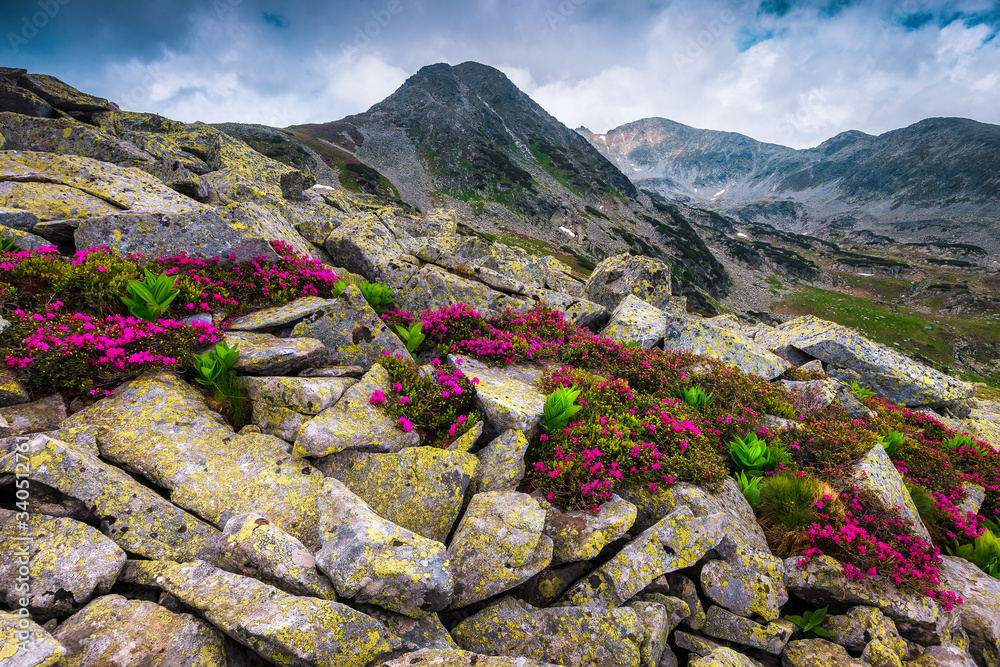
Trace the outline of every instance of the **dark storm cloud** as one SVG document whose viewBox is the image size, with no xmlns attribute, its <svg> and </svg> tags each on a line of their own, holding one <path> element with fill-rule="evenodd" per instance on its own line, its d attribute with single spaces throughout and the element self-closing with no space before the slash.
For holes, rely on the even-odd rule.
<svg viewBox="0 0 1000 667">
<path fill-rule="evenodd" d="M 422 65 L 477 60 L 503 69 L 513 81 L 566 124 L 601 130 L 654 114 L 698 126 L 737 131 L 765 140 L 800 146 L 813 145 L 847 128 L 879 133 L 933 115 L 953 115 L 1000 123 L 996 100 L 1000 91 L 1000 3 L 983 0 L 672 0 L 344 0 L 336 2 L 277 2 L 273 0 L 30 0 L 0 4 L 0 63 L 58 75 L 79 88 L 117 100 L 125 108 L 153 111 L 184 120 L 240 120 L 279 125 L 330 120 L 362 111 L 389 94 Z"/>
</svg>

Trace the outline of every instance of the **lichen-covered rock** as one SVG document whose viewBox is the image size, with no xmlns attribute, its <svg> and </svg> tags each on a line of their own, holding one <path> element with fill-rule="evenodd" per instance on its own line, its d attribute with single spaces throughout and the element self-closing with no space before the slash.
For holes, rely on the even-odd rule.
<svg viewBox="0 0 1000 667">
<path fill-rule="evenodd" d="M 0 225 L 9 228 L 22 231 L 29 231 L 40 221 L 35 215 L 28 211 L 0 206 Z"/>
<path fill-rule="evenodd" d="M 528 442 L 522 431 L 510 428 L 476 453 L 479 464 L 476 473 L 474 492 L 479 493 L 506 490 L 514 490 L 524 477 L 525 471 L 524 456 L 528 446 Z"/>
<path fill-rule="evenodd" d="M 226 667 L 228 663 L 223 635 L 216 629 L 190 614 L 174 613 L 155 603 L 138 600 L 129 600 L 119 595 L 107 595 L 94 600 L 59 626 L 54 637 L 66 648 L 66 655 L 60 664 L 66 667 L 102 667 L 106 665 L 133 665 L 154 664 L 166 667 Z"/>
<path fill-rule="evenodd" d="M 4 437 L 48 431 L 57 429 L 60 423 L 66 419 L 67 415 L 66 405 L 61 395 L 56 394 L 31 402 L 18 404 L 0 408 L 0 416 L 5 424 L 0 427 L 0 437 Z"/>
<path fill-rule="evenodd" d="M 101 530 L 125 551 L 152 559 L 194 560 L 198 558 L 217 561 L 219 531 L 165 500 L 161 496 L 135 481 L 131 476 L 77 447 L 40 435 L 27 442 L 23 451 L 11 453 L 0 459 L 0 473 L 14 474 L 18 464 L 17 454 L 28 456 L 29 480 L 47 485 L 80 502 L 101 520 Z"/>
<path fill-rule="evenodd" d="M 227 222 L 214 210 L 206 208 L 175 213 L 127 211 L 86 218 L 81 221 L 74 235 L 76 246 L 83 248 L 106 246 L 122 255 L 138 253 L 148 258 L 171 256 L 186 252 L 190 255 L 208 257 L 227 257 L 233 255 L 240 261 L 252 260 L 260 255 L 270 260 L 278 258 L 267 241 L 260 237 L 251 235 Z"/>
<path fill-rule="evenodd" d="M 428 613 L 414 618 L 386 610 L 375 605 L 357 604 L 358 610 L 370 616 L 381 623 L 404 642 L 422 649 L 459 649 L 454 641 L 436 613 Z"/>
<path fill-rule="evenodd" d="M 678 619 L 678 623 L 694 631 L 700 631 L 705 619 L 705 613 L 696 584 L 688 577 L 679 573 L 670 573 L 655 580 L 638 595 L 642 599 L 651 599 L 655 600 L 661 597 L 669 597 L 679 600 L 687 606 L 688 611 Z"/>
<path fill-rule="evenodd" d="M 961 647 L 954 645 L 940 645 L 927 647 L 921 655 L 915 659 L 906 663 L 907 667 L 976 667 L 976 663 L 970 655 Z"/>
<path fill-rule="evenodd" d="M 477 378 L 475 405 L 495 431 L 503 433 L 511 429 L 520 430 L 529 440 L 536 435 L 543 415 L 546 396 L 539 387 L 538 383 L 544 371 L 543 367 L 526 364 L 515 364 L 507 366 L 491 366 L 466 358 L 460 365 L 455 357 L 449 355 L 449 363 L 462 369 L 467 377 Z"/>
<path fill-rule="evenodd" d="M 570 586 L 592 570 L 594 566 L 588 561 L 578 561 L 564 565 L 547 567 L 527 581 L 519 585 L 516 590 L 517 597 L 537 607 L 545 607 L 556 601 Z"/>
<path fill-rule="evenodd" d="M 624 536 L 632 525 L 636 516 L 636 507 L 616 496 L 600 505 L 597 512 L 574 510 L 561 511 L 547 502 L 542 492 L 536 491 L 532 495 L 546 511 L 546 519 L 544 531 L 553 541 L 553 566 L 576 561 L 588 560 L 597 556 L 606 545 Z"/>
<path fill-rule="evenodd" d="M 252 404 L 251 422 L 260 427 L 262 431 L 294 443 L 300 429 L 311 417 L 336 404 L 346 389 L 357 382 L 354 378 L 331 377 L 326 378 L 290 377 L 242 377 L 241 381 Z"/>
<path fill-rule="evenodd" d="M 329 600 L 336 600 L 336 593 L 330 582 L 317 571 L 315 557 L 299 540 L 277 527 L 261 514 L 250 513 L 233 517 L 227 522 L 222 535 L 226 564 L 235 572 L 258 579 L 295 595 L 316 597 Z"/>
<path fill-rule="evenodd" d="M 606 325 L 610 317 L 610 311 L 605 307 L 578 296 L 573 296 L 566 292 L 537 288 L 528 290 L 528 294 L 532 299 L 543 302 L 550 307 L 562 311 L 564 319 L 578 326 L 586 328 L 592 331 L 598 331 Z"/>
<path fill-rule="evenodd" d="M 781 619 L 762 624 L 735 614 L 717 606 L 713 606 L 708 609 L 702 631 L 707 635 L 746 646 L 763 650 L 774 655 L 780 655 L 796 626 L 789 621 Z"/>
<path fill-rule="evenodd" d="M 728 328 L 716 326 L 698 318 L 685 316 L 677 318 L 668 318 L 665 328 L 664 348 L 668 350 L 687 352 L 714 358 L 728 365 L 735 366 L 746 373 L 773 380 L 791 367 L 790 363 L 761 346 L 738 331 Z"/>
<path fill-rule="evenodd" d="M 433 265 L 426 265 L 410 279 L 401 290 L 396 303 L 400 309 L 414 311 L 429 309 L 437 309 L 457 303 L 465 304 L 486 317 L 496 315 L 505 309 L 526 310 L 527 302 L 491 288 L 483 283 L 462 278 Z"/>
<path fill-rule="evenodd" d="M 229 332 L 225 339 L 230 346 L 239 346 L 239 354 L 234 369 L 242 374 L 273 376 L 286 375 L 292 371 L 313 365 L 323 352 L 324 346 L 319 340 L 304 338 L 279 338 L 271 335 L 246 332 Z"/>
<path fill-rule="evenodd" d="M 969 653 L 981 664 L 993 665 L 1000 664 L 1000 581 L 983 573 L 977 566 L 965 560 L 949 556 L 942 556 L 943 562 L 939 567 L 942 588 L 953 591 L 961 597 L 964 603 L 956 608 L 962 627 L 968 635 L 970 644 Z"/>
<path fill-rule="evenodd" d="M 0 552 L 19 564 L 27 566 L 30 580 L 30 601 L 27 607 L 35 619 L 43 619 L 66 615 L 75 611 L 94 595 L 102 595 L 110 590 L 126 560 L 126 554 L 112 541 L 93 528 L 72 519 L 34 515 L 18 518 L 16 512 L 0 509 Z M 19 570 L 13 566 L 0 570 L 0 601 L 14 607 L 23 594 L 19 594 Z"/>
<path fill-rule="evenodd" d="M 881 444 L 876 443 L 864 458 L 851 469 L 850 476 L 856 486 L 860 489 L 871 493 L 888 508 L 896 508 L 903 517 L 911 521 L 915 534 L 931 545 L 931 538 L 907 489 L 901 475 Z"/>
<path fill-rule="evenodd" d="M 64 111 L 101 111 L 110 109 L 109 100 L 81 92 L 53 76 L 44 74 L 24 73 L 18 80 L 18 85 L 31 91 L 45 100 L 54 107 Z"/>
<path fill-rule="evenodd" d="M 65 654 L 65 648 L 40 626 L 27 617 L 20 616 L 0 610 L 0 667 L 56 667 Z"/>
<path fill-rule="evenodd" d="M 140 167 L 155 163 L 154 158 L 145 152 L 101 129 L 68 117 L 58 118 L 34 118 L 15 113 L 1 112 L 0 117 L 0 128 L 7 140 L 6 150 L 34 151 L 83 156 L 128 167 Z"/>
<path fill-rule="evenodd" d="M 822 639 L 809 639 L 789 642 L 782 656 L 782 667 L 828 667 L 832 665 L 839 667 L 865 667 L 864 663 L 854 660 L 843 647 Z"/>
<path fill-rule="evenodd" d="M 693 634 L 681 631 L 677 631 L 674 635 L 674 640 L 678 647 L 688 651 L 695 655 L 702 656 L 708 656 L 720 648 L 725 648 L 726 644 L 717 640 L 700 635 Z"/>
<path fill-rule="evenodd" d="M 339 227 L 332 231 L 325 241 L 325 248 L 329 254 L 333 265 L 342 267 L 373 282 L 379 282 L 402 292 L 410 277 L 417 273 L 418 267 L 406 260 L 403 250 L 392 231 L 375 215 L 355 215 L 343 221 Z"/>
<path fill-rule="evenodd" d="M 431 447 L 411 447 L 396 453 L 385 454 L 349 451 L 331 455 L 317 462 L 317 466 L 326 476 L 337 478 L 381 516 L 421 536 L 443 543 L 448 537 L 461 509 L 466 492 L 477 470 L 478 462 L 474 455 Z"/>
<path fill-rule="evenodd" d="M 540 256 L 532 255 L 520 248 L 509 246 L 495 242 L 489 247 L 489 256 L 483 259 L 484 265 L 525 284 L 534 287 L 545 287 L 550 281 L 554 284 L 569 284 L 569 279 L 565 277 L 569 269 L 567 265 L 552 256 Z M 577 297 L 581 288 L 577 287 Z"/>
<path fill-rule="evenodd" d="M 700 656 L 689 662 L 689 667 L 761 667 L 760 663 L 727 647 L 721 646 L 715 648 L 706 655 Z"/>
<path fill-rule="evenodd" d="M 410 355 L 402 341 L 388 327 L 368 304 L 357 285 L 348 285 L 337 299 L 331 300 L 327 306 L 311 313 L 295 326 L 292 336 L 318 339 L 326 346 L 317 363 L 327 365 L 339 364 L 346 365 L 358 365 L 368 369 L 386 353 L 410 360 Z"/>
<path fill-rule="evenodd" d="M 725 523 L 721 513 L 695 518 L 689 508 L 683 506 L 628 543 L 617 555 L 567 591 L 561 599 L 565 604 L 600 607 L 617 606 L 630 599 L 659 576 L 694 564 L 722 540 Z"/>
<path fill-rule="evenodd" d="M 451 600 L 455 585 L 444 545 L 422 537 L 383 518 L 338 480 L 331 478 L 326 480 L 319 502 L 322 548 L 317 555 L 317 566 L 330 578 L 339 595 L 361 603 L 371 603 L 396 612 L 415 617 L 429 611 L 435 612 L 444 609 Z"/>
<path fill-rule="evenodd" d="M 451 606 L 456 608 L 480 601 L 513 588 L 530 578 L 550 564 L 552 556 L 552 540 L 543 534 L 545 513 L 531 497 L 526 494 L 509 491 L 475 494 L 456 530 L 448 552 L 455 578 L 455 591 Z"/>
<path fill-rule="evenodd" d="M 278 306 L 254 312 L 232 320 L 229 325 L 230 331 L 269 331 L 296 322 L 313 313 L 328 306 L 331 300 L 313 296 L 304 296 L 282 306 Z"/>
<path fill-rule="evenodd" d="M 646 302 L 658 309 L 664 308 L 668 303 L 671 296 L 671 267 L 660 260 L 641 256 L 633 256 L 626 253 L 606 258 L 597 266 L 584 286 L 584 293 L 589 300 L 611 309 L 615 308 L 628 296 L 633 296 Z"/>
<path fill-rule="evenodd" d="M 554 607 L 538 609 L 510 597 L 506 597 L 459 624 L 451 633 L 460 647 L 481 654 L 528 658 L 540 661 L 573 666 L 612 667 L 638 667 L 642 666 L 641 649 L 646 634 L 639 617 L 633 609 L 587 609 L 572 607 Z"/>
<path fill-rule="evenodd" d="M 748 617 L 755 615 L 762 617 L 765 621 L 774 621 L 780 617 L 780 608 L 789 600 L 784 584 L 784 569 L 781 559 L 758 552 L 744 552 L 745 565 L 739 565 L 724 561 L 713 561 L 705 565 L 701 573 L 702 590 L 705 596 L 722 607 L 741 616 Z"/>
<path fill-rule="evenodd" d="M 379 390 L 388 395 L 391 391 L 388 373 L 382 366 L 376 364 L 355 384 L 348 388 L 336 404 L 320 413 L 303 426 L 295 443 L 294 455 L 320 457 L 347 450 L 363 450 L 387 453 L 418 445 L 419 437 L 415 431 L 405 432 L 398 428 L 395 420 L 378 406 L 372 405 L 370 400 L 374 391 Z"/>
<path fill-rule="evenodd" d="M 4 368 L 0 370 L 0 407 L 4 407 L 29 402 L 29 397 L 27 392 L 9 369 Z"/>
<path fill-rule="evenodd" d="M 657 345 L 663 338 L 667 324 L 666 315 L 659 309 L 633 295 L 629 294 L 621 302 L 612 313 L 609 322 L 600 333 L 620 343 L 634 343 L 643 348 L 649 348 Z"/>
<path fill-rule="evenodd" d="M 827 379 L 826 380 L 796 381 L 783 380 L 779 383 L 801 404 L 805 404 L 812 410 L 818 410 L 828 407 L 838 399 L 837 382 L 833 380 Z"/>
<path fill-rule="evenodd" d="M 849 382 L 854 380 L 894 402 L 909 406 L 946 406 L 956 401 L 972 397 L 975 391 L 974 386 L 945 375 L 884 346 L 866 339 L 852 329 L 811 316 L 804 316 L 783 324 L 775 329 L 789 334 L 791 346 L 825 362 L 829 376 Z"/>
<path fill-rule="evenodd" d="M 226 572 L 199 561 L 181 564 L 164 561 L 138 561 L 133 564 L 135 583 L 159 587 L 202 615 L 225 634 L 269 660 L 280 664 L 325 667 L 363 667 L 394 656 L 401 650 L 401 641 L 374 619 L 334 601 L 294 596 L 251 578 Z"/>
<path fill-rule="evenodd" d="M 720 488 L 713 493 L 703 487 L 680 483 L 654 493 L 643 487 L 632 487 L 621 489 L 619 495 L 637 507 L 637 517 L 632 530 L 638 532 L 644 531 L 680 507 L 687 506 L 695 516 L 704 516 L 721 512 L 727 521 L 726 536 L 718 548 L 726 558 L 739 550 L 749 550 L 770 554 L 765 536 L 751 508 L 734 479 L 727 477 Z"/>
<path fill-rule="evenodd" d="M 490 656 L 454 649 L 438 649 L 432 648 L 410 653 L 397 659 L 382 663 L 379 667 L 558 667 L 548 663 L 542 663 L 522 658 L 514 658 L 502 656 Z"/>
<path fill-rule="evenodd" d="M 102 456 L 114 463 L 144 476 L 170 492 L 171 501 L 221 527 L 234 515 L 258 512 L 311 548 L 319 547 L 316 499 L 322 487 L 322 474 L 309 464 L 294 457 L 287 450 L 287 443 L 273 436 L 257 433 L 235 434 L 219 415 L 207 407 L 202 394 L 172 374 L 151 372 L 137 378 L 110 397 L 96 403 L 67 420 L 65 426 L 98 426 L 105 430 L 99 442 Z"/>
<path fill-rule="evenodd" d="M 642 667 L 659 667 L 660 660 L 667 646 L 668 636 L 673 627 L 668 617 L 666 608 L 659 603 L 637 600 L 629 603 L 626 607 L 635 611 L 643 628 L 645 636 L 640 647 L 640 658 Z"/>
<path fill-rule="evenodd" d="M 474 426 L 450 444 L 447 449 L 452 451 L 468 453 L 474 448 L 478 440 L 482 436 L 484 429 L 484 421 L 478 421 Z"/>
<path fill-rule="evenodd" d="M 958 611 L 944 612 L 930 597 L 900 591 L 886 581 L 870 578 L 859 581 L 847 578 L 841 563 L 827 556 L 819 556 L 800 566 L 801 557 L 792 557 L 785 560 L 785 584 L 789 591 L 811 605 L 820 606 L 838 603 L 876 607 L 895 622 L 900 633 L 910 640 L 930 644 L 946 639 L 959 622 Z"/>
</svg>

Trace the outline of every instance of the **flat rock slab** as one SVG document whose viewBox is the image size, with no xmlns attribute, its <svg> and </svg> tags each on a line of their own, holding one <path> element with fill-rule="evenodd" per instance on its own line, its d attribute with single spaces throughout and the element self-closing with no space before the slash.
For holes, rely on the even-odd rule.
<svg viewBox="0 0 1000 667">
<path fill-rule="evenodd" d="M 785 650 L 782 663 L 784 667 L 828 667 L 833 664 L 842 667 L 865 667 L 865 663 L 853 659 L 843 647 L 822 639 L 790 641 Z"/>
<path fill-rule="evenodd" d="M 514 490 L 524 477 L 525 471 L 524 457 L 529 444 L 523 432 L 515 429 L 508 429 L 475 454 L 479 462 L 474 487 L 476 493 L 506 490 Z"/>
<path fill-rule="evenodd" d="M 95 426 L 105 429 L 100 444 L 102 456 L 116 464 L 142 475 L 171 492 L 171 501 L 221 527 L 233 516 L 258 511 L 311 548 L 319 548 L 316 500 L 322 486 L 322 475 L 309 464 L 294 457 L 287 450 L 287 443 L 273 436 L 257 433 L 235 434 L 219 415 L 208 408 L 200 392 L 170 373 L 149 373 L 133 381 L 115 394 L 76 414 L 66 422 L 67 426 Z"/>
<path fill-rule="evenodd" d="M 610 311 L 603 306 L 578 296 L 572 296 L 561 290 L 557 291 L 550 289 L 528 289 L 528 295 L 534 299 L 563 312 L 564 319 L 578 326 L 586 328 L 592 331 L 598 331 L 606 325 L 610 317 Z"/>
<path fill-rule="evenodd" d="M 57 667 L 65 654 L 65 648 L 40 626 L 28 618 L 22 618 L 4 611 L 0 611 L 0 667 Z"/>
<path fill-rule="evenodd" d="M 969 652 L 981 664 L 1000 664 L 1000 581 L 983 573 L 980 569 L 970 562 L 952 556 L 941 556 L 944 562 L 939 568 L 943 588 L 957 593 L 963 600 L 963 604 L 957 607 L 962 627 L 969 636 Z"/>
<path fill-rule="evenodd" d="M 684 316 L 680 318 L 669 318 L 665 331 L 664 346 L 666 350 L 681 351 L 711 357 L 731 366 L 735 366 L 746 373 L 773 380 L 793 366 L 788 362 L 737 331 L 729 328 L 717 326 L 695 317 Z"/>
<path fill-rule="evenodd" d="M 58 428 L 61 422 L 67 418 L 67 412 L 65 403 L 61 396 L 57 394 L 36 401 L 0 408 L 0 416 L 5 424 L 0 426 L 0 437 L 6 437 L 10 436 L 50 431 Z"/>
<path fill-rule="evenodd" d="M 302 368 L 313 366 L 323 353 L 324 345 L 319 340 L 304 338 L 280 338 L 267 334 L 260 334 L 248 332 L 229 332 L 226 336 L 226 341 L 231 346 L 239 344 L 239 355 L 234 369 L 242 374 L 283 376 Z"/>
<path fill-rule="evenodd" d="M 398 428 L 395 420 L 380 407 L 371 405 L 370 400 L 374 391 L 378 390 L 388 395 L 391 391 L 388 373 L 381 365 L 374 365 L 357 383 L 348 388 L 334 406 L 323 411 L 303 426 L 296 440 L 294 452 L 296 456 L 321 457 L 347 450 L 361 450 L 387 453 L 418 445 L 419 437 L 415 431 L 405 432 Z"/>
<path fill-rule="evenodd" d="M 561 599 L 565 604 L 594 607 L 617 606 L 630 599 L 661 575 L 692 565 L 723 540 L 725 521 L 721 513 L 695 518 L 688 507 L 681 507 L 631 541 L 613 558 L 569 589 Z"/>
<path fill-rule="evenodd" d="M 277 527 L 261 514 L 251 513 L 234 517 L 228 521 L 223 532 L 224 557 L 229 569 L 275 586 L 294 595 L 311 596 L 334 601 L 337 595 L 332 585 L 317 569 L 315 556 L 296 538 Z"/>
<path fill-rule="evenodd" d="M 776 328 L 792 335 L 790 345 L 826 363 L 828 375 L 848 382 L 854 380 L 894 402 L 909 406 L 947 406 L 955 401 L 972 397 L 975 392 L 974 386 L 943 374 L 882 345 L 868 340 L 850 328 L 810 316 L 805 316 L 785 323 Z"/>
<path fill-rule="evenodd" d="M 713 561 L 705 565 L 701 573 L 701 587 L 705 596 L 725 609 L 747 618 L 757 615 L 767 621 L 774 621 L 780 617 L 780 609 L 789 600 L 784 584 L 784 569 L 781 559 L 758 552 L 744 552 L 740 554 L 746 564 L 736 564 L 725 561 Z"/>
<path fill-rule="evenodd" d="M 702 632 L 707 635 L 765 651 L 774 655 L 780 655 L 795 630 L 796 626 L 789 621 L 782 619 L 763 624 L 735 614 L 717 606 L 713 606 L 708 609 Z"/>
<path fill-rule="evenodd" d="M 382 321 L 380 317 L 367 303 L 360 289 L 352 284 L 347 286 L 338 298 L 330 300 L 327 305 L 312 312 L 295 326 L 292 336 L 316 339 L 322 342 L 325 348 L 317 363 L 328 365 L 359 365 L 367 370 L 387 353 L 407 359 L 411 357 L 401 339 Z"/>
<path fill-rule="evenodd" d="M 356 602 L 373 604 L 412 617 L 444 609 L 450 603 L 455 584 L 444 545 L 420 536 L 381 517 L 367 504 L 336 479 L 328 478 L 319 501 L 322 549 L 317 555 L 317 565 L 328 576 L 339 594 Z"/>
<path fill-rule="evenodd" d="M 90 526 L 71 519 L 32 515 L 18 519 L 16 512 L 0 509 L 0 552 L 16 558 L 15 562 L 28 566 L 31 592 L 28 608 L 34 618 L 42 620 L 71 613 L 82 607 L 92 596 L 107 593 L 115 582 L 126 560 L 126 553 L 112 541 Z M 9 607 L 17 606 L 16 601 L 23 596 L 18 593 L 18 568 L 11 567 L 0 570 L 0 596 Z"/>
<path fill-rule="evenodd" d="M 573 510 L 561 511 L 547 502 L 541 490 L 531 494 L 546 511 L 544 533 L 553 540 L 553 556 L 552 565 L 559 565 L 572 562 L 588 560 L 597 556 L 606 545 L 624 536 L 634 523 L 637 512 L 635 506 L 615 496 L 598 507 L 598 513 L 581 510 Z"/>
<path fill-rule="evenodd" d="M 451 365 L 460 368 L 470 378 L 477 378 L 475 405 L 491 426 L 500 434 L 512 429 L 522 431 L 529 440 L 537 434 L 544 411 L 546 396 L 537 385 L 546 369 L 540 366 L 525 364 L 515 364 L 507 366 L 491 366 L 475 360 L 464 359 L 459 364 L 459 358 L 449 355 L 448 360 Z"/>
<path fill-rule="evenodd" d="M 633 609 L 587 609 L 572 607 L 537 609 L 512 597 L 505 597 L 498 602 L 460 623 L 452 632 L 460 647 L 481 654 L 521 657 L 564 665 L 585 665 L 595 667 L 639 667 L 644 664 L 641 659 L 641 647 L 645 638 L 644 626 Z"/>
<path fill-rule="evenodd" d="M 455 578 L 455 592 L 451 607 L 456 608 L 480 601 L 513 588 L 529 579 L 550 564 L 552 556 L 552 540 L 543 533 L 546 512 L 527 494 L 508 491 L 476 494 L 472 499 L 456 531 L 448 552 Z"/>
<path fill-rule="evenodd" d="M 95 456 L 72 445 L 41 435 L 32 439 L 20 454 L 28 457 L 29 480 L 47 485 L 78 501 L 101 520 L 101 530 L 125 551 L 151 559 L 170 559 L 184 561 L 198 559 L 217 560 L 219 531 L 201 520 L 169 502 L 121 470 L 102 461 Z M 0 459 L 0 472 L 12 474 L 19 469 L 17 451 Z"/>
<path fill-rule="evenodd" d="M 465 279 L 432 265 L 426 265 L 409 280 L 396 302 L 400 309 L 416 312 L 429 309 L 439 309 L 457 303 L 465 304 L 484 316 L 494 316 L 508 308 L 519 311 L 526 310 L 530 305 L 526 300 L 514 297 L 491 288 L 481 282 Z"/>
<path fill-rule="evenodd" d="M 54 636 L 66 649 L 66 655 L 60 665 L 67 667 L 100 667 L 119 664 L 128 665 L 156 664 L 166 667 L 224 667 L 228 664 L 223 634 L 213 627 L 192 615 L 174 613 L 159 605 L 151 602 L 127 599 L 119 595 L 107 595 L 96 599 L 61 624 Z"/>
<path fill-rule="evenodd" d="M 643 348 L 650 348 L 660 343 L 663 339 L 667 326 L 667 317 L 661 310 L 629 293 L 621 302 L 612 313 L 609 322 L 599 334 L 621 343 L 633 343 Z"/>
<path fill-rule="evenodd" d="M 852 480 L 860 489 L 870 492 L 888 508 L 896 508 L 903 517 L 911 521 L 916 535 L 924 540 L 928 545 L 932 544 L 931 538 L 907 489 L 904 480 L 882 445 L 876 443 L 864 458 L 851 469 L 850 476 Z"/>
<path fill-rule="evenodd" d="M 254 312 L 232 320 L 229 325 L 230 331 L 266 331 L 274 329 L 296 322 L 329 305 L 331 300 L 313 296 L 305 296 L 297 299 L 285 305 Z"/>
<path fill-rule="evenodd" d="M 155 586 L 169 593 L 186 605 L 202 614 L 210 623 L 233 639 L 273 662 L 290 665 L 315 665 L 319 667 L 364 667 L 392 657 L 401 649 L 401 642 L 377 621 L 345 605 L 333 601 L 294 596 L 251 578 L 225 572 L 203 562 L 179 564 L 163 561 L 138 561 L 130 564 L 133 571 L 129 577 L 139 584 Z"/>
<path fill-rule="evenodd" d="M 327 477 L 335 477 L 366 502 L 379 515 L 423 537 L 443 543 L 448 537 L 462 507 L 464 498 L 479 464 L 475 455 L 430 447 L 411 447 L 396 453 L 383 454 L 348 451 L 331 455 L 317 462 L 317 466 Z"/>
<path fill-rule="evenodd" d="M 405 259 L 403 249 L 397 241 L 395 235 L 378 217 L 368 214 L 350 216 L 326 238 L 324 246 L 330 256 L 332 265 L 344 268 L 373 282 L 379 282 L 398 290 L 406 285 L 411 276 L 417 273 L 418 267 L 413 264 L 416 260 L 411 257 L 409 262 Z"/>
<path fill-rule="evenodd" d="M 559 667 L 548 663 L 542 663 L 522 658 L 516 658 L 500 656 L 490 656 L 454 649 L 424 649 L 413 653 L 409 653 L 397 659 L 382 663 L 379 667 Z"/>
<path fill-rule="evenodd" d="M 404 642 L 422 649 L 458 649 L 457 645 L 439 618 L 438 614 L 428 613 L 414 618 L 386 610 L 374 605 L 359 604 L 357 609 L 373 618 L 381 623 Z"/>
</svg>

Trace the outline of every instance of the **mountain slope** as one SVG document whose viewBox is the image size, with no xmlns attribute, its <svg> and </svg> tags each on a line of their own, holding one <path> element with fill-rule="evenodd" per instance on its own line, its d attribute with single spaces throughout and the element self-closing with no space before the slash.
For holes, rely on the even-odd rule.
<svg viewBox="0 0 1000 667">
<path fill-rule="evenodd" d="M 978 245 L 1000 254 L 1000 137 L 1000 127 L 960 118 L 932 118 L 877 136 L 850 130 L 810 149 L 800 150 L 765 143 L 734 133 L 700 130 L 658 117 L 627 124 L 599 136 L 583 128 L 578 131 L 613 161 L 639 186 L 694 205 L 714 207 L 747 222 L 770 222 L 783 229 L 832 237 L 862 230 L 903 242 L 960 241 Z"/>
</svg>

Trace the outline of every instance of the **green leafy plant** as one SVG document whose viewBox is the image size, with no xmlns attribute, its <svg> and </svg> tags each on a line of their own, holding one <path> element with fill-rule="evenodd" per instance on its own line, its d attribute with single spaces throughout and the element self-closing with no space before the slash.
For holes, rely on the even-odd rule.
<svg viewBox="0 0 1000 667">
<path fill-rule="evenodd" d="M 17 249 L 14 239 L 10 238 L 2 238 L 0 241 L 0 253 L 8 253 L 16 251 Z"/>
<path fill-rule="evenodd" d="M 395 328 L 397 332 L 405 344 L 412 357 L 416 357 L 416 351 L 426 338 L 426 335 L 422 333 L 423 321 L 412 324 L 408 329 L 398 325 Z"/>
<path fill-rule="evenodd" d="M 144 269 L 144 281 L 130 280 L 126 289 L 132 298 L 122 297 L 123 302 L 134 317 L 152 322 L 159 320 L 167 311 L 171 302 L 177 297 L 178 292 L 176 288 L 177 278 L 166 274 L 153 275 L 148 269 Z"/>
<path fill-rule="evenodd" d="M 334 284 L 331 291 L 331 298 L 338 298 L 350 283 L 343 278 L 339 278 Z"/>
<path fill-rule="evenodd" d="M 729 443 L 730 457 L 737 470 L 756 477 L 761 475 L 765 472 L 773 469 L 780 463 L 787 459 L 787 453 L 777 447 L 770 447 L 766 441 L 760 438 L 753 432 L 742 438 L 738 437 Z"/>
<path fill-rule="evenodd" d="M 811 611 L 804 611 L 802 615 L 786 615 L 784 618 L 801 628 L 807 637 L 811 638 L 822 637 L 830 637 L 831 633 L 826 629 L 819 627 L 827 614 L 828 606 Z"/>
<path fill-rule="evenodd" d="M 707 393 L 701 386 L 694 386 L 680 389 L 679 396 L 685 403 L 697 409 L 702 409 L 710 405 L 714 400 L 714 394 Z"/>
<path fill-rule="evenodd" d="M 913 484 L 906 480 L 904 483 L 909 495 L 915 506 L 922 521 L 929 526 L 936 520 L 936 502 L 930 491 L 918 485 Z"/>
<path fill-rule="evenodd" d="M 581 392 L 577 389 L 568 387 L 558 387 L 547 397 L 544 408 L 544 428 L 546 432 L 553 432 L 565 428 L 568 424 L 571 417 L 583 408 L 575 403 Z"/>
<path fill-rule="evenodd" d="M 888 456 L 891 458 L 895 455 L 897 451 L 905 442 L 905 435 L 897 431 L 885 431 L 878 439 L 879 444 L 882 444 Z"/>
<path fill-rule="evenodd" d="M 954 548 L 948 547 L 947 550 L 949 554 L 960 557 L 973 563 L 985 573 L 995 578 L 1000 578 L 1000 529 L 995 522 L 984 520 L 986 528 L 981 536 L 975 538 L 972 544 L 959 544 L 956 539 Z"/>
<path fill-rule="evenodd" d="M 748 477 L 743 471 L 736 473 L 735 477 L 742 493 L 752 508 L 755 510 L 761 505 L 761 491 L 764 478 L 752 476 Z"/>
<path fill-rule="evenodd" d="M 953 453 L 963 447 L 967 448 L 978 449 L 975 439 L 968 435 L 964 434 L 957 434 L 951 438 L 943 441 L 942 444 L 942 448 L 949 453 Z"/>
<path fill-rule="evenodd" d="M 850 386 L 853 394 L 860 399 L 875 397 L 876 393 L 862 386 L 856 381 L 852 381 Z"/>
<path fill-rule="evenodd" d="M 393 308 L 394 302 L 394 294 L 392 289 L 380 283 L 371 283 L 365 282 L 359 286 L 363 296 L 368 303 L 375 312 L 381 315 L 389 312 Z"/>
<path fill-rule="evenodd" d="M 238 358 L 238 344 L 232 348 L 223 340 L 216 345 L 214 349 L 206 353 L 193 355 L 193 366 L 196 374 L 195 381 L 202 385 L 217 390 L 232 382 L 226 378 L 233 375 L 232 369 Z"/>
</svg>

